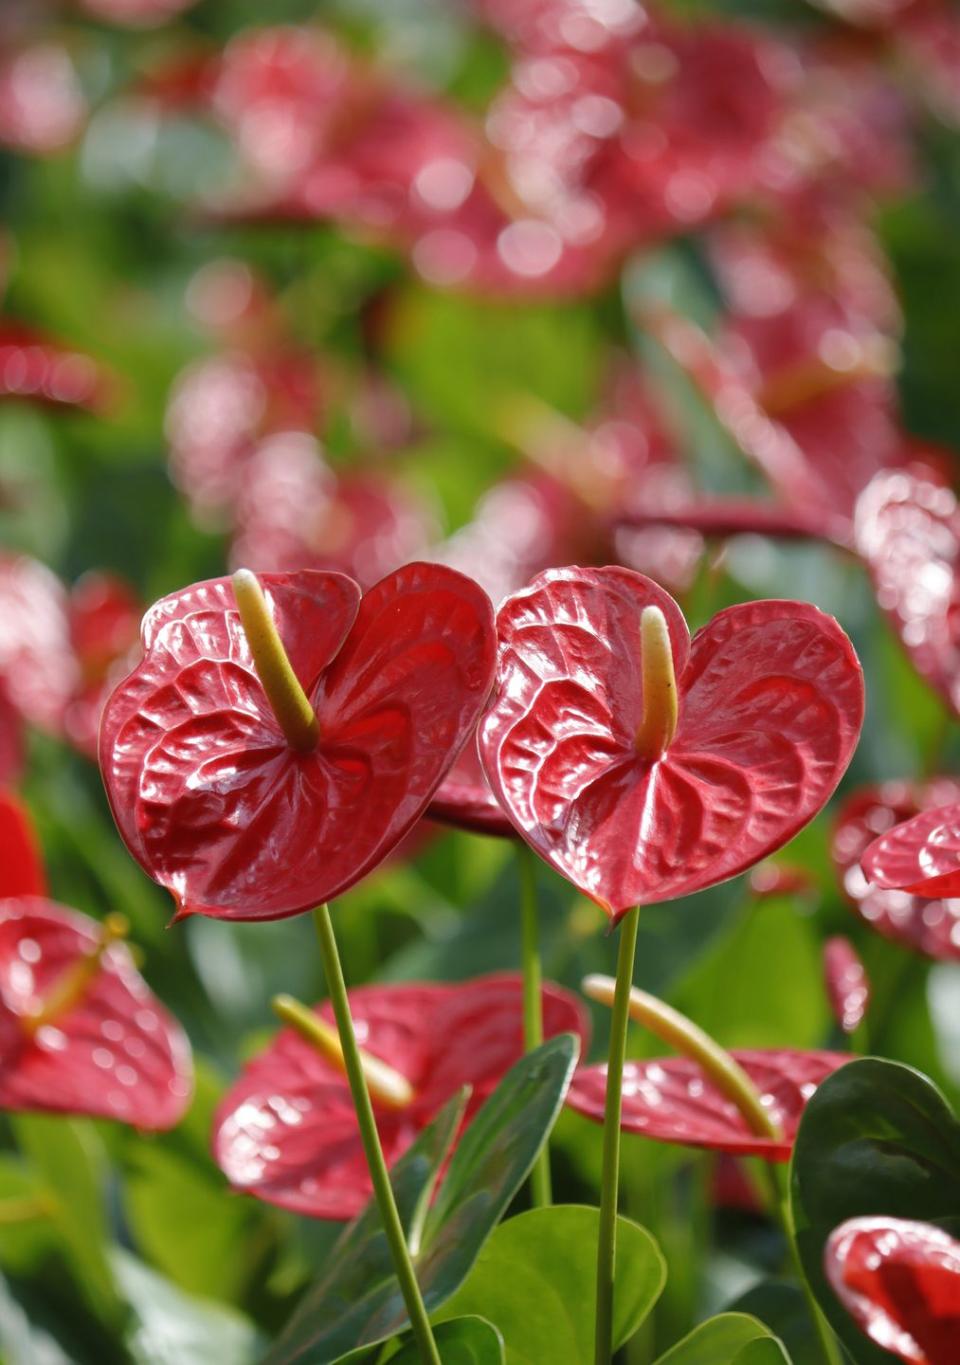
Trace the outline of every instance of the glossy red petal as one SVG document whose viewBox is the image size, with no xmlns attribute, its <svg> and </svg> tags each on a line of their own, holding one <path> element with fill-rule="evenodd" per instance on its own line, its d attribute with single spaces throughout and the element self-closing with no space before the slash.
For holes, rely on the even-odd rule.
<svg viewBox="0 0 960 1365">
<path fill-rule="evenodd" d="M 894 782 L 858 790 L 844 803 L 837 818 L 832 843 L 832 855 L 840 883 L 858 915 L 879 933 L 938 960 L 960 960 L 960 902 L 951 896 L 919 895 L 900 889 L 890 889 L 873 883 L 861 868 L 861 860 L 871 844 L 894 827 L 920 813 L 960 803 L 960 783 L 951 778 L 939 778 L 927 784 Z"/>
<path fill-rule="evenodd" d="M 214 1122 L 214 1156 L 233 1186 L 272 1203 L 312 1217 L 346 1220 L 360 1211 L 372 1193 L 347 1079 L 296 1032 L 285 1028 L 268 1048 L 251 1062 L 219 1106 Z M 378 1127 L 388 1164 L 394 1163 L 449 1099 L 468 1083 L 473 1089 L 465 1117 L 468 1122 L 504 1074 L 522 1056 L 522 983 L 518 974 L 497 974 L 460 983 L 363 987 L 350 992 L 350 1003 L 361 1046 L 406 1076 L 416 1092 L 412 1104 L 401 1112 L 376 1105 Z M 589 1026 L 578 998 L 548 983 L 543 992 L 545 1037 L 572 1030 L 586 1043 Z M 328 1002 L 316 1010 L 322 1018 L 334 1022 Z"/>
<path fill-rule="evenodd" d="M 824 943 L 823 958 L 825 984 L 833 1015 L 844 1033 L 853 1033 L 864 1018 L 869 1000 L 869 983 L 864 966 L 851 942 L 843 936 L 833 936 Z"/>
<path fill-rule="evenodd" d="M 80 1002 L 30 1036 L 23 1030 L 22 1017 L 34 1011 L 69 968 L 98 944 L 97 922 L 45 899 L 26 897 L 0 901 L 0 1056 L 0 1109 L 38 1110 L 113 1118 L 146 1130 L 167 1130 L 184 1115 L 192 1090 L 191 1052 L 185 1034 L 148 988 L 123 944 L 115 943 L 105 951 L 99 971 Z"/>
<path fill-rule="evenodd" d="M 147 611 L 140 626 L 144 659 L 113 692 L 103 711 L 100 734 L 100 764 L 108 798 L 120 832 L 131 851 L 149 872 L 153 869 L 142 844 L 145 832 L 137 808 L 142 773 L 152 749 L 180 725 L 208 726 L 215 737 L 218 718 L 234 717 L 234 724 L 259 725 L 262 745 L 280 751 L 284 742 L 256 676 L 237 610 L 230 578 L 204 581 L 160 600 Z M 260 580 L 295 673 L 307 691 L 314 687 L 320 672 L 335 654 L 355 618 L 360 594 L 355 584 L 339 574 L 262 575 Z M 205 756 L 201 747 L 196 756 L 198 765 Z"/>
<path fill-rule="evenodd" d="M 468 737 L 489 690 L 493 666 L 492 608 L 479 588 L 451 570 L 415 563 L 381 581 L 364 598 L 355 617 L 358 589 L 353 581 L 333 573 L 266 574 L 261 579 L 295 671 L 316 707 L 321 735 L 316 751 L 300 755 L 286 744 L 256 676 L 227 579 L 201 584 L 156 605 L 144 620 L 145 659 L 110 699 L 101 728 L 101 765 L 117 823 L 134 856 L 175 896 L 182 911 L 263 920 L 298 913 L 345 890 L 385 857 L 419 817 L 451 761 Z"/>
<path fill-rule="evenodd" d="M 518 830 L 536 851 L 616 919 L 632 905 L 673 899 L 734 876 L 787 842 L 826 802 L 847 766 L 858 738 L 863 712 L 863 677 L 852 646 L 835 621 L 807 603 L 755 602 L 723 611 L 687 644 L 686 627 L 677 605 L 652 581 L 624 569 L 569 569 L 550 571 L 504 604 L 497 618 L 500 649 L 498 694 L 480 729 L 480 751 L 491 787 Z M 653 602 L 662 607 L 673 642 L 680 710 L 677 733 L 661 759 L 653 764 L 639 756 L 634 745 L 642 714 L 639 623 L 642 609 Z"/>
<path fill-rule="evenodd" d="M 957 572 L 960 561 L 960 509 L 952 489 L 927 470 L 912 469 L 881 474 L 875 477 L 858 499 L 855 522 L 856 548 L 868 565 L 879 604 L 888 615 L 917 671 L 956 709 L 960 711 L 960 597 Z"/>
<path fill-rule="evenodd" d="M 876 886 L 887 889 L 898 889 L 926 897 L 960 897 L 960 803 L 924 811 L 882 835 L 869 844 L 861 859 L 861 865 L 866 876 Z"/>
<path fill-rule="evenodd" d="M 882 1216 L 853 1218 L 838 1226 L 831 1234 L 824 1251 L 824 1270 L 834 1291 L 864 1332 L 878 1345 L 914 1365 L 954 1365 L 960 1340 L 960 1243 L 933 1224 Z"/>
<path fill-rule="evenodd" d="M 476 751 L 476 742 L 469 742 L 435 793 L 426 813 L 430 819 L 472 832 L 508 838 L 516 838 L 516 830 L 493 795 Z"/>
<path fill-rule="evenodd" d="M 0 897 L 41 896 L 46 893 L 46 881 L 39 848 L 26 808 L 11 794 L 0 790 Z"/>
<path fill-rule="evenodd" d="M 804 1106 L 824 1078 L 851 1059 L 845 1053 L 775 1050 L 738 1050 L 731 1053 L 756 1086 L 772 1119 L 783 1129 L 782 1142 L 754 1135 L 733 1103 L 720 1093 L 695 1062 L 681 1056 L 645 1061 L 628 1061 L 624 1067 L 622 1130 L 662 1141 L 779 1161 L 788 1161 Z M 606 1065 L 578 1069 L 566 1098 L 570 1108 L 599 1123 L 603 1122 L 606 1088 Z"/>
</svg>

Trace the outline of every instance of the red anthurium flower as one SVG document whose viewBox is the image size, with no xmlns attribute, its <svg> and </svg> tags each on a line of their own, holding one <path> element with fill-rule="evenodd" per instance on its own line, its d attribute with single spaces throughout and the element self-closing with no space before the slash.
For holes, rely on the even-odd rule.
<svg viewBox="0 0 960 1365">
<path fill-rule="evenodd" d="M 884 1216 L 852 1218 L 833 1230 L 824 1249 L 824 1269 L 833 1290 L 864 1332 L 881 1347 L 913 1365 L 954 1365 L 960 1333 L 960 1242 L 932 1224 Z"/>
<path fill-rule="evenodd" d="M 210 580 L 164 598 L 146 613 L 142 628 L 144 659 L 111 696 L 101 722 L 100 761 L 107 792 L 121 835 L 140 864 L 176 897 L 180 914 L 200 912 L 222 917 L 268 919 L 299 913 L 348 888 L 380 862 L 415 823 L 474 727 L 491 685 L 495 660 L 491 603 L 474 583 L 439 565 L 412 564 L 384 579 L 362 597 L 355 582 L 337 573 L 304 572 L 262 577 L 266 608 L 287 651 L 292 672 L 316 713 L 302 746 L 287 738 L 258 675 L 230 579 Z"/>
<path fill-rule="evenodd" d="M 622 1130 L 658 1140 L 782 1162 L 789 1159 L 803 1109 L 818 1085 L 831 1073 L 851 1059 L 844 1053 L 778 1050 L 733 1050 L 730 1054 L 752 1082 L 770 1119 L 780 1130 L 780 1138 L 754 1133 L 737 1107 L 691 1058 L 671 1056 L 645 1061 L 628 1061 L 624 1067 Z M 565 1101 L 573 1109 L 596 1122 L 603 1123 L 606 1091 L 606 1065 L 578 1068 Z"/>
<path fill-rule="evenodd" d="M 214 1121 L 214 1155 L 233 1186 L 269 1202 L 309 1216 L 331 1219 L 351 1219 L 368 1201 L 372 1192 L 347 1079 L 340 1069 L 293 1028 L 285 1028 L 265 1051 L 251 1061 L 221 1104 Z M 389 1105 L 374 1098 L 378 1128 L 388 1164 L 393 1164 L 448 1100 L 465 1085 L 473 1087 L 465 1117 L 468 1122 L 508 1069 L 524 1054 L 520 974 L 497 974 L 459 983 L 370 986 L 350 991 L 350 1006 L 363 1050 L 404 1077 L 412 1090 L 404 1103 Z M 572 1030 L 585 1044 L 589 1030 L 581 1003 L 568 992 L 547 983 L 542 994 L 545 1037 Z M 334 1016 L 327 1002 L 315 1011 L 329 1026 Z"/>
<path fill-rule="evenodd" d="M 960 897 L 960 803 L 925 810 L 876 839 L 868 847 L 860 860 L 865 876 L 875 885 L 887 889 L 897 889 L 925 897 Z"/>
<path fill-rule="evenodd" d="M 617 920 L 632 906 L 684 896 L 740 873 L 788 841 L 825 804 L 850 760 L 861 727 L 864 701 L 861 670 L 851 645 L 835 621 L 807 603 L 758 601 L 726 609 L 691 639 L 677 603 L 653 581 L 628 570 L 568 568 L 548 571 L 503 604 L 498 615 L 499 667 L 497 695 L 480 728 L 480 755 L 495 796 L 529 845 Z"/>
<path fill-rule="evenodd" d="M 190 1047 L 181 1029 L 146 986 L 124 945 L 111 940 L 116 927 L 109 921 L 103 925 L 35 895 L 0 901 L 0 1052 L 5 1060 L 0 1073 L 0 1109 L 55 1111 L 113 1118 L 150 1131 L 172 1128 L 185 1112 L 193 1086 Z"/>
<path fill-rule="evenodd" d="M 912 468 L 876 475 L 857 501 L 855 527 L 857 549 L 868 565 L 880 605 L 888 615 L 918 673 L 940 693 L 955 710 L 960 710 L 960 665 L 958 567 L 960 563 L 960 510 L 951 487 L 927 468 Z"/>
<path fill-rule="evenodd" d="M 845 1033 L 853 1033 L 864 1018 L 869 1000 L 869 983 L 863 963 L 849 939 L 842 936 L 833 936 L 824 943 L 823 958 L 825 985 L 835 1019 Z"/>
<path fill-rule="evenodd" d="M 0 791 L 0 893 L 3 897 L 42 896 L 46 891 L 46 882 L 39 850 L 27 813 L 19 801 L 9 793 Z"/>
<path fill-rule="evenodd" d="M 949 894 L 930 889 L 917 894 L 905 889 L 890 889 L 889 883 L 871 881 L 873 868 L 883 869 L 885 858 L 871 858 L 869 871 L 860 863 L 869 848 L 883 835 L 922 812 L 930 812 L 936 822 L 941 808 L 960 803 L 960 783 L 950 778 L 940 778 L 927 784 L 891 783 L 864 788 L 853 794 L 841 807 L 833 834 L 832 855 L 842 887 L 860 917 L 882 935 L 939 960 L 960 960 L 960 903 Z M 923 874 L 914 879 L 919 886 Z"/>
</svg>

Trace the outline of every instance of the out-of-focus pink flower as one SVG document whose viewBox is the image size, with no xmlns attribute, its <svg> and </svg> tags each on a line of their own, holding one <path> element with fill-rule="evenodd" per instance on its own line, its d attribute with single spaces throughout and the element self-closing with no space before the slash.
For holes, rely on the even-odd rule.
<svg viewBox="0 0 960 1365">
<path fill-rule="evenodd" d="M 922 897 L 900 890 L 883 889 L 870 883 L 861 868 L 860 859 L 873 840 L 919 812 L 960 802 L 960 783 L 944 776 L 925 784 L 893 782 L 858 789 L 841 806 L 833 832 L 832 855 L 840 884 L 860 918 L 882 935 L 936 959 L 946 961 L 960 961 L 960 901 Z"/>
<path fill-rule="evenodd" d="M 298 350 L 267 355 L 233 352 L 194 362 L 177 379 L 169 400 L 166 421 L 172 476 L 186 496 L 196 517 L 206 524 L 231 509 L 238 493 L 244 464 L 251 458 L 262 436 L 279 431 L 312 431 L 319 420 L 324 404 L 320 363 L 312 356 Z"/>
<path fill-rule="evenodd" d="M 426 505 L 386 475 L 375 471 L 336 474 L 324 460 L 318 442 L 301 432 L 285 432 L 264 440 L 244 466 L 236 507 L 237 530 L 231 548 L 231 563 L 261 572 L 281 572 L 300 568 L 340 570 L 368 587 L 402 564 L 424 557 L 436 537 L 435 521 Z"/>
<path fill-rule="evenodd" d="M 54 153 L 69 145 L 79 133 L 87 112 L 87 105 L 71 58 L 64 47 L 52 40 L 46 40 L 0 53 L 0 145 L 20 152 L 42 155 Z"/>
<path fill-rule="evenodd" d="M 152 28 L 165 23 L 191 7 L 197 0 L 79 0 L 80 6 L 90 15 L 105 22 L 133 28 Z"/>
<path fill-rule="evenodd" d="M 79 579 L 71 590 L 68 607 L 70 637 L 79 674 L 76 690 L 64 709 L 63 728 L 66 739 L 88 757 L 96 759 L 100 713 L 112 687 L 135 661 L 142 607 L 131 587 L 118 576 L 100 571 L 90 571 Z"/>
<path fill-rule="evenodd" d="M 630 23 L 608 29 L 593 48 L 561 25 L 556 49 L 522 53 L 480 130 L 453 108 L 347 56 L 317 30 L 272 29 L 241 35 L 226 52 L 213 104 L 261 181 L 222 209 L 234 216 L 299 221 L 330 219 L 407 251 L 418 271 L 432 284 L 507 292 L 580 292 L 600 286 L 631 246 L 691 229 L 752 190 L 761 180 L 761 158 L 780 117 L 792 66 L 772 41 L 732 25 L 655 26 L 637 9 Z"/>
<path fill-rule="evenodd" d="M 56 576 L 42 564 L 26 556 L 0 557 L 0 676 L 8 698 L 17 712 L 30 723 L 53 733 L 60 733 L 64 709 L 79 682 L 79 673 L 70 637 L 67 594 Z"/>
<path fill-rule="evenodd" d="M 877 474 L 857 500 L 855 521 L 856 547 L 869 569 L 879 606 L 885 611 L 918 673 L 936 690 L 955 711 L 960 712 L 960 641 L 958 637 L 958 613 L 960 609 L 960 508 L 948 477 L 927 465 Z"/>
<path fill-rule="evenodd" d="M 825 941 L 823 953 L 824 978 L 828 996 L 835 1019 L 844 1033 L 853 1033 L 864 1018 L 869 1001 L 869 983 L 863 963 L 849 939 L 842 936 L 834 936 Z"/>
<path fill-rule="evenodd" d="M 37 330 L 7 319 L 0 321 L 0 399 L 28 400 L 53 406 L 76 407 L 98 412 L 108 403 L 113 387 L 111 379 L 104 367 L 88 355 L 73 349 Z"/>
<path fill-rule="evenodd" d="M 192 1060 L 187 1036 L 148 988 L 125 946 L 104 936 L 105 925 L 37 895 L 0 899 L 0 1044 L 5 1062 L 0 1078 L 0 1109 L 82 1114 L 119 1120 L 144 1130 L 159 1131 L 175 1127 L 187 1109 L 192 1091 Z M 53 1006 L 62 990 L 66 997 Z"/>
</svg>

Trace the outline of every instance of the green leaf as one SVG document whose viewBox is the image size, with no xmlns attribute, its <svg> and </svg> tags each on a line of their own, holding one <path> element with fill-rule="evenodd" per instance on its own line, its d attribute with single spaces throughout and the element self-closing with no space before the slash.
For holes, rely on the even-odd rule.
<svg viewBox="0 0 960 1365">
<path fill-rule="evenodd" d="M 393 1179 L 402 1221 L 414 1252 L 417 1276 L 428 1311 L 437 1309 L 459 1288 L 488 1238 L 528 1173 L 559 1112 L 578 1054 L 578 1039 L 564 1033 L 516 1063 L 472 1121 L 451 1160 L 448 1173 L 432 1208 L 427 1209 L 437 1170 L 442 1166 L 459 1121 L 451 1105 L 393 1170 Z M 341 1236 L 318 1283 L 310 1290 L 268 1355 L 265 1365 L 327 1365 L 384 1341 L 407 1328 L 408 1320 L 375 1207 L 371 1205 Z"/>
<path fill-rule="evenodd" d="M 690 1014 L 710 1035 L 727 1048 L 750 1047 L 818 1047 L 830 1023 L 823 986 L 820 947 L 808 921 L 801 918 L 787 899 L 750 905 L 728 935 L 690 971 L 674 999 L 679 1008 Z M 738 979 L 751 982 L 749 990 L 730 991 L 730 981 Z"/>
<path fill-rule="evenodd" d="M 89 1124 L 58 1115 L 18 1114 L 11 1119 L 19 1147 L 52 1196 L 50 1216 L 58 1231 L 71 1267 L 94 1309 L 106 1320 L 120 1319 L 124 1311 L 106 1255 L 108 1236 L 102 1186 L 103 1155 L 94 1131 Z"/>
<path fill-rule="evenodd" d="M 882 1214 L 934 1223 L 956 1237 L 960 1232 L 960 1126 L 939 1090 L 923 1075 L 899 1063 L 870 1058 L 855 1060 L 828 1078 L 811 1098 L 800 1125 L 792 1162 L 791 1196 L 798 1250 L 806 1277 L 827 1318 L 859 1363 L 888 1365 L 889 1354 L 873 1346 L 836 1299 L 821 1269 L 824 1245 L 832 1229 L 850 1217 Z"/>
<path fill-rule="evenodd" d="M 757 1319 L 742 1313 L 723 1313 L 702 1323 L 659 1359 L 655 1365 L 790 1365 L 789 1358 L 783 1346 L 767 1327 Z"/>
<path fill-rule="evenodd" d="M 301 1305 L 268 1355 L 268 1365 L 290 1360 L 331 1361 L 362 1345 L 367 1346 L 388 1339 L 407 1325 L 400 1292 L 375 1201 L 371 1200 L 364 1211 L 346 1227 L 336 1242 L 320 1278 Z M 465 1097 L 452 1100 L 392 1169 L 391 1178 L 399 1214 L 409 1241 L 412 1225 L 422 1214 L 461 1122 Z"/>
<path fill-rule="evenodd" d="M 464 1316 L 443 1323 L 435 1327 L 434 1334 L 444 1365 L 502 1365 L 505 1359 L 503 1338 L 497 1328 L 480 1316 Z M 404 1346 L 399 1353 L 389 1358 L 390 1365 L 420 1365 L 422 1358 L 415 1342 L 411 1341 Z"/>
<path fill-rule="evenodd" d="M 758 1318 L 768 1326 L 783 1343 L 794 1365 L 830 1365 L 826 1358 L 805 1293 L 799 1284 L 776 1280 L 766 1280 L 750 1289 L 729 1306 L 731 1311 L 750 1314 Z"/>
<path fill-rule="evenodd" d="M 552 1365 L 589 1365 L 593 1361 L 596 1294 L 595 1284 L 599 1210 L 589 1207 L 566 1205 L 528 1211 L 500 1225 L 489 1239 L 464 1284 L 444 1308 L 444 1315 L 484 1311 L 504 1334 L 507 1365 L 536 1365 L 548 1359 Z M 643 1228 L 623 1217 L 618 1219 L 613 1341 L 618 1347 L 635 1333 L 658 1299 L 666 1279 L 666 1264 L 653 1237 Z"/>
<path fill-rule="evenodd" d="M 116 1276 L 134 1312 L 134 1322 L 128 1333 L 127 1342 L 136 1365 L 209 1365 L 214 1360 L 230 1361 L 230 1365 L 251 1365 L 258 1353 L 257 1336 L 252 1324 L 235 1310 L 188 1295 L 125 1251 L 115 1249 L 112 1260 Z"/>
</svg>

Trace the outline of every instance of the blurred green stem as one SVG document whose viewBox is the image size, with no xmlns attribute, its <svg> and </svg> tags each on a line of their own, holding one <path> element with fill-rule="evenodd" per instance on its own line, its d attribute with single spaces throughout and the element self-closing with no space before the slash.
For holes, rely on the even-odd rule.
<svg viewBox="0 0 960 1365">
<path fill-rule="evenodd" d="M 519 844 L 518 855 L 521 897 L 523 1004 L 524 1051 L 531 1052 L 543 1043 L 542 990 L 542 977 L 539 942 L 535 855 L 525 844 Z M 552 1201 L 552 1195 L 549 1150 L 546 1142 L 531 1172 L 531 1193 L 534 1207 L 548 1207 Z"/>
<path fill-rule="evenodd" d="M 382 1150 L 356 1038 L 341 963 L 328 907 L 325 903 L 313 911 L 323 966 L 343 1053 L 343 1057 L 375 1196 L 412 1329 L 424 1365 L 442 1365 L 419 1287 L 394 1196 Z"/>
<path fill-rule="evenodd" d="M 805 1297 L 810 1315 L 820 1344 L 825 1365 L 844 1365 L 843 1356 L 832 1330 L 815 1299 L 804 1274 L 798 1251 L 788 1193 L 781 1173 L 782 1169 L 773 1161 L 763 1161 L 762 1165 L 765 1173 L 771 1213 L 781 1228 L 798 1281 Z"/>
<path fill-rule="evenodd" d="M 626 914 L 621 923 L 616 979 L 608 1058 L 604 1120 L 600 1216 L 598 1240 L 596 1303 L 595 1365 L 611 1365 L 613 1348 L 613 1295 L 616 1253 L 616 1227 L 619 1177 L 623 1070 L 625 1060 L 630 998 L 638 932 L 639 908 L 635 907 Z"/>
</svg>

